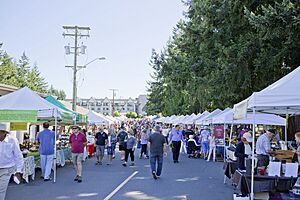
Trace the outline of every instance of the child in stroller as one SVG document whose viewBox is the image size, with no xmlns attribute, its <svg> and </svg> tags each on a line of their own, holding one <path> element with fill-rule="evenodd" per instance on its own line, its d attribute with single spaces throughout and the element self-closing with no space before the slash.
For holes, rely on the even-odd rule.
<svg viewBox="0 0 300 200">
<path fill-rule="evenodd" d="M 194 135 L 189 135 L 189 139 L 187 145 L 187 150 L 188 158 L 200 158 L 201 154 L 200 153 L 200 147 L 196 142 L 194 138 Z"/>
</svg>

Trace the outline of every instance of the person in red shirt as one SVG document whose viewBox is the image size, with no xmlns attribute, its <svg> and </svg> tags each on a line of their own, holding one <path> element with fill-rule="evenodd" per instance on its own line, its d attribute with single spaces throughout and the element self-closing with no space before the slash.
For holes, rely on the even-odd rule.
<svg viewBox="0 0 300 200">
<path fill-rule="evenodd" d="M 69 142 L 71 146 L 72 158 L 73 163 L 77 174 L 75 178 L 74 177 L 74 181 L 81 182 L 82 182 L 82 162 L 83 158 L 84 148 L 86 146 L 87 142 L 86 136 L 78 130 L 80 129 L 77 125 L 73 125 L 72 128 L 72 132 L 69 139 Z"/>
</svg>

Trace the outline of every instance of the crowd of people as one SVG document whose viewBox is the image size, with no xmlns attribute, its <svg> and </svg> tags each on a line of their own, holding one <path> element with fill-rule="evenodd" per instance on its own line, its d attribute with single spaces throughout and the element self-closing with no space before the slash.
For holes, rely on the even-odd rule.
<svg viewBox="0 0 300 200">
<path fill-rule="evenodd" d="M 129 121 L 118 124 L 91 126 L 86 130 L 77 125 L 70 126 L 69 145 L 71 147 L 72 161 L 76 174 L 74 180 L 79 183 L 83 181 L 82 175 L 83 167 L 82 163 L 85 159 L 86 155 L 91 159 L 95 159 L 95 165 L 103 165 L 104 161 L 108 165 L 112 165 L 115 158 L 116 150 L 120 152 L 123 167 L 135 165 L 136 156 L 140 159 L 149 159 L 151 169 L 151 173 L 154 179 L 160 178 L 162 171 L 163 159 L 167 154 L 168 145 L 173 155 L 173 163 L 179 163 L 180 152 L 189 154 L 189 157 L 195 158 L 200 157 L 209 160 L 212 154 L 215 162 L 215 148 L 216 144 L 215 137 L 208 127 L 204 127 L 200 130 L 196 127 L 179 125 L 173 126 L 169 126 L 155 123 L 145 119 Z M 15 173 L 15 179 L 21 181 L 20 173 L 23 167 L 23 157 L 17 140 L 9 135 L 9 132 L 6 127 L 0 127 L 0 144 L 6 148 L 5 153 L 8 154 L 5 158 L 0 160 L 0 200 L 4 199 L 8 183 L 11 175 Z M 45 181 L 50 181 L 55 151 L 55 143 L 59 143 L 60 135 L 55 136 L 55 132 L 50 129 L 50 124 L 46 121 L 43 125 L 43 130 L 37 134 L 36 141 L 39 146 L 41 174 L 41 178 Z M 59 141 L 54 141 L 56 137 Z M 104 158 L 106 153 L 107 159 Z"/>
</svg>

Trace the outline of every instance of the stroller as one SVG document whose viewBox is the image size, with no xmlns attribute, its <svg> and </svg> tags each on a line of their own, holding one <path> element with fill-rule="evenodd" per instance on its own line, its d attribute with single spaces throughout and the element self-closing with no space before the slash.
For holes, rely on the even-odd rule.
<svg viewBox="0 0 300 200">
<path fill-rule="evenodd" d="M 200 153 L 200 146 L 198 146 L 195 140 L 194 138 L 193 140 L 193 135 L 191 135 L 190 134 L 189 139 L 187 143 L 187 150 L 188 158 L 200 158 L 201 154 Z"/>
</svg>

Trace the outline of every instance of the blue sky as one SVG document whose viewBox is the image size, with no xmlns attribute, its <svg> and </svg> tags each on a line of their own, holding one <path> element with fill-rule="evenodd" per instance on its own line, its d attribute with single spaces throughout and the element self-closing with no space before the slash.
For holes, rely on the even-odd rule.
<svg viewBox="0 0 300 200">
<path fill-rule="evenodd" d="M 3 42 L 3 47 L 12 57 L 19 58 L 24 50 L 32 63 L 36 62 L 42 74 L 48 83 L 59 89 L 63 89 L 69 98 L 72 96 L 72 70 L 63 66 L 73 64 L 73 56 L 64 54 L 64 45 L 73 44 L 73 40 L 62 37 L 63 30 L 62 26 L 67 25 L 90 26 L 90 38 L 81 40 L 88 46 L 87 54 L 79 56 L 79 64 L 82 65 L 98 57 L 106 57 L 106 61 L 97 61 L 89 65 L 87 69 L 78 72 L 78 96 L 86 98 L 92 97 L 112 97 L 112 92 L 108 89 L 113 88 L 118 89 L 117 94 L 118 98 L 136 97 L 140 94 L 146 94 L 146 81 L 150 79 L 151 68 L 148 64 L 150 59 L 152 48 L 159 50 L 163 48 L 171 35 L 173 28 L 179 20 L 183 18 L 183 12 L 186 8 L 180 0 L 87 0 L 83 1 L 75 0 L 28 0 L 24 1 L 6 0 L 0 0 L 0 42 Z"/>
</svg>

